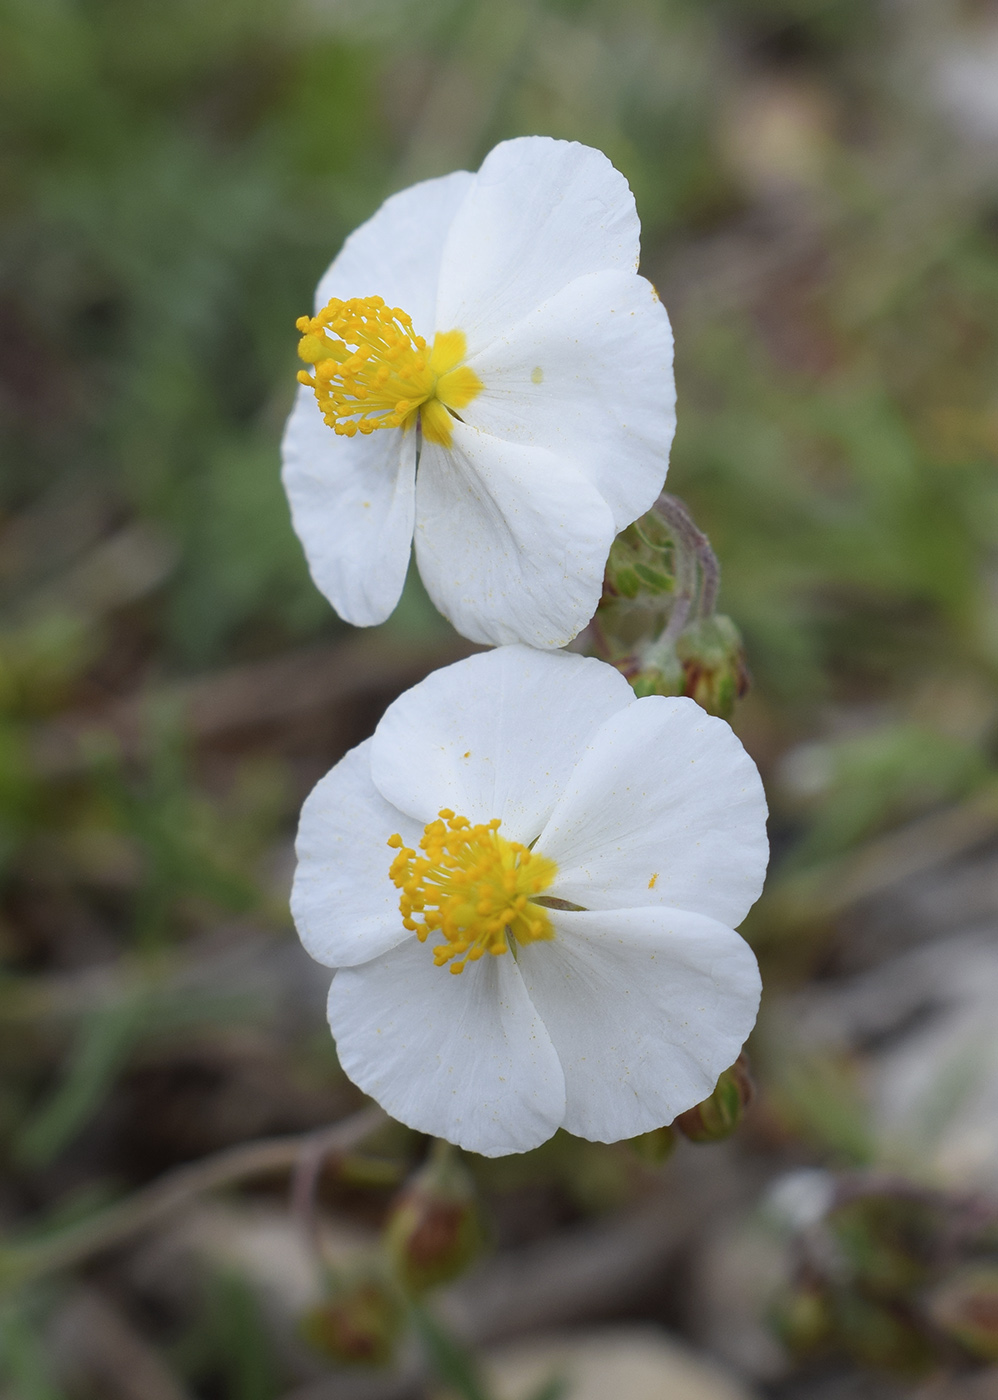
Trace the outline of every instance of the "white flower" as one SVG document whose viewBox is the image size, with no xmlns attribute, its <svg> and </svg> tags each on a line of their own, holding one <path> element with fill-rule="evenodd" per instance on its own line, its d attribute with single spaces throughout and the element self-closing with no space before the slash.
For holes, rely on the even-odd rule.
<svg viewBox="0 0 998 1400">
<path fill-rule="evenodd" d="M 303 944 L 316 960 L 336 968 L 327 1008 L 342 1067 L 352 1080 L 401 1122 L 488 1156 L 530 1150 L 561 1127 L 590 1140 L 615 1141 L 657 1128 L 705 1098 L 737 1055 L 756 1018 L 760 987 L 756 960 L 734 929 L 760 893 L 767 860 L 765 801 L 758 773 L 729 727 L 687 699 L 635 698 L 624 678 L 604 662 L 512 646 L 469 658 L 433 674 L 390 705 L 372 738 L 348 753 L 311 793 L 302 811 L 292 909 Z"/>
<path fill-rule="evenodd" d="M 613 536 L 649 508 L 663 485 L 675 423 L 671 329 L 651 283 L 637 276 L 640 227 L 627 183 L 600 152 L 578 144 L 532 136 L 501 143 L 475 174 L 460 172 L 419 184 L 393 196 L 349 238 L 317 287 L 315 317 L 300 319 L 303 384 L 283 438 L 285 488 L 316 584 L 348 622 L 366 626 L 385 620 L 400 597 L 414 537 L 419 572 L 434 603 L 464 635 L 481 642 L 558 647 L 576 635 L 595 610 Z"/>
</svg>

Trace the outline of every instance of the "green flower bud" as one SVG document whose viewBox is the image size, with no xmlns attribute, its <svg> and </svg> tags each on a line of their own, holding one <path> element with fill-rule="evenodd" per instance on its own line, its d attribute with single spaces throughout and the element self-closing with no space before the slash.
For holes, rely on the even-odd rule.
<svg viewBox="0 0 998 1400">
<path fill-rule="evenodd" d="M 930 1371 L 935 1364 L 935 1354 L 930 1340 L 905 1309 L 871 1300 L 854 1291 L 845 1291 L 835 1296 L 834 1307 L 836 1340 L 841 1349 L 861 1365 L 892 1370 L 913 1376 L 920 1376 Z"/>
<path fill-rule="evenodd" d="M 353 1271 L 331 1281 L 329 1293 L 325 1299 L 306 1313 L 300 1322 L 300 1332 L 304 1340 L 320 1354 L 340 1364 L 382 1367 L 392 1362 L 396 1342 L 404 1325 L 404 1311 L 401 1301 L 374 1261 L 366 1261 Z"/>
<path fill-rule="evenodd" d="M 838 1204 L 828 1213 L 825 1223 L 841 1261 L 856 1285 L 869 1294 L 891 1300 L 910 1301 L 930 1276 L 932 1256 L 942 1221 L 929 1200 L 884 1188 L 859 1194 Z"/>
<path fill-rule="evenodd" d="M 754 1094 L 754 1087 L 749 1073 L 747 1056 L 743 1053 L 731 1068 L 722 1073 L 711 1096 L 698 1105 L 677 1117 L 673 1126 L 678 1129 L 690 1140 L 697 1143 L 720 1141 L 732 1134 L 738 1126 Z"/>
<path fill-rule="evenodd" d="M 933 1292 L 928 1303 L 928 1311 L 934 1323 L 940 1330 L 963 1346 L 972 1357 L 981 1361 L 998 1362 L 998 1264 L 979 1264 L 965 1267 L 949 1277 Z"/>
<path fill-rule="evenodd" d="M 672 541 L 667 526 L 652 511 L 624 530 L 613 542 L 607 562 L 604 580 L 604 595 L 632 600 L 642 597 L 660 598 L 674 592 L 675 582 L 671 557 Z"/>
<path fill-rule="evenodd" d="M 725 719 L 730 718 L 736 700 L 744 695 L 749 687 L 749 678 L 741 636 L 731 618 L 716 613 L 710 618 L 698 620 L 686 627 L 676 640 L 675 651 L 684 673 L 684 684 L 682 693 L 692 698 L 707 712 Z"/>
<path fill-rule="evenodd" d="M 829 1298 L 821 1285 L 812 1280 L 802 1280 L 786 1287 L 770 1305 L 769 1319 L 778 1337 L 789 1352 L 796 1357 L 806 1357 L 827 1350 L 833 1342 L 833 1318 Z"/>
<path fill-rule="evenodd" d="M 686 683 L 684 668 L 672 643 L 657 642 L 651 646 L 643 648 L 638 656 L 618 664 L 630 683 L 638 698 L 650 695 L 675 696 L 683 695 Z"/>
<path fill-rule="evenodd" d="M 627 1145 L 642 1162 L 652 1166 L 658 1166 L 665 1162 L 673 1153 L 676 1143 L 675 1133 L 670 1126 L 664 1126 L 627 1140 Z"/>
<path fill-rule="evenodd" d="M 436 1142 L 426 1165 L 405 1188 L 392 1209 L 385 1231 L 385 1244 L 396 1278 L 406 1291 L 418 1295 L 461 1274 L 481 1250 L 483 1238 L 473 1181 L 454 1149 L 444 1142 Z"/>
</svg>

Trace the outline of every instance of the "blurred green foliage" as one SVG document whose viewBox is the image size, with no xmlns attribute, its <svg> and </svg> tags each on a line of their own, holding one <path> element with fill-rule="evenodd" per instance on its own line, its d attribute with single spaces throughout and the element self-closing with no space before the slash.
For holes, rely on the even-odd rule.
<svg viewBox="0 0 998 1400">
<path fill-rule="evenodd" d="M 200 665 L 337 625 L 309 580 L 288 522 L 276 471 L 277 435 L 292 392 L 295 317 L 347 230 L 400 183 L 478 160 L 496 138 L 536 130 L 599 144 L 631 179 L 644 222 L 647 271 L 678 291 L 680 426 L 670 484 L 691 500 L 725 567 L 725 606 L 743 631 L 760 691 L 806 733 L 817 705 L 863 689 L 905 722 L 922 688 L 937 677 L 991 683 L 998 645 L 982 564 L 998 530 L 994 411 L 998 262 L 987 187 L 940 172 L 941 123 L 899 79 L 905 36 L 851 0 L 633 0 L 485 5 L 472 0 L 383 0 L 358 12 L 335 3 L 235 0 L 209 6 L 96 0 L 5 1 L 0 10 L 0 298 L 7 326 L 7 391 L 0 403 L 0 494 L 8 512 L 40 509 L 57 494 L 154 519 L 178 551 L 155 605 L 160 652 L 170 666 Z M 787 277 L 746 253 L 747 293 L 690 308 L 671 252 L 743 226 L 766 180 L 786 186 L 787 228 L 772 231 L 772 257 L 789 259 Z M 788 104 L 779 140 L 753 108 L 744 69 L 770 74 Z M 943 788 L 958 786 L 967 754 L 935 754 Z M 795 220 L 811 223 L 804 267 L 792 246 Z M 751 159 L 738 150 L 738 130 L 760 123 Z"/>
<path fill-rule="evenodd" d="M 161 607 L 162 643 L 178 662 L 207 663 L 233 645 L 332 625 L 291 536 L 275 470 L 277 433 L 292 390 L 293 320 L 347 229 L 402 181 L 475 161 L 500 136 L 537 130 L 599 144 L 632 180 L 644 222 L 649 272 L 661 267 L 664 241 L 706 235 L 737 220 L 754 194 L 725 130 L 742 81 L 724 50 L 733 35 L 747 52 L 786 58 L 794 75 L 823 85 L 827 116 L 799 112 L 794 140 L 824 203 L 816 254 L 835 259 L 792 312 L 804 344 L 794 363 L 772 352 L 750 295 L 733 315 L 678 317 L 681 425 L 671 482 L 693 500 L 725 566 L 727 606 L 748 636 L 754 669 L 768 696 L 791 706 L 835 694 L 845 673 L 888 686 L 905 666 L 911 679 L 954 658 L 991 674 L 997 645 L 979 589 L 981 555 L 995 533 L 994 428 L 988 386 L 994 380 L 998 266 L 984 198 L 931 198 L 928 148 L 919 167 L 918 218 L 903 182 L 924 117 L 892 85 L 890 42 L 865 6 L 838 0 L 728 0 L 648 3 L 380 4 L 348 17 L 345 6 L 245 0 L 214 5 L 5 0 L 0 16 L 4 218 L 1 287 L 15 391 L 2 412 L 3 495 L 13 510 L 62 482 L 70 492 L 98 490 L 161 522 L 181 549 Z M 881 126 L 880 140 L 848 144 L 845 105 L 852 116 Z M 791 296 L 766 272 L 759 293 Z"/>
<path fill-rule="evenodd" d="M 848 1355 L 860 1364 L 910 1377 L 924 1376 L 955 1362 L 990 1361 L 996 1352 L 994 1303 L 998 1278 L 994 1260 L 994 1214 L 984 1202 L 915 1189 L 899 1180 L 843 1176 L 826 1215 L 798 1237 L 795 1274 L 774 1304 L 774 1321 L 786 1345 L 799 1356 Z"/>
<path fill-rule="evenodd" d="M 313 278 L 355 218 L 384 187 L 388 160 L 375 111 L 372 63 L 365 50 L 318 35 L 284 3 L 178 4 L 5 3 L 0 14 L 0 124 L 4 153 L 0 181 L 5 209 L 0 294 L 5 304 L 17 396 L 2 424 L 3 493 L 10 509 L 68 479 L 70 491 L 109 491 L 131 507 L 165 522 L 183 552 L 164 615 L 164 638 L 185 657 L 205 661 L 254 613 L 269 613 L 295 631 L 325 618 L 288 527 L 274 461 L 274 440 L 288 396 L 289 320 L 310 297 Z"/>
<path fill-rule="evenodd" d="M 64 1392 L 54 1381 L 42 1329 L 43 1312 L 36 1297 L 29 1295 L 7 1303 L 0 1310 L 0 1374 L 16 1388 L 17 1400 L 64 1400 Z"/>
<path fill-rule="evenodd" d="M 278 1365 L 272 1351 L 257 1294 L 238 1273 L 219 1272 L 205 1282 L 195 1321 L 175 1349 L 175 1360 L 181 1373 L 200 1387 L 205 1385 L 233 1400 L 276 1400 L 281 1393 Z"/>
<path fill-rule="evenodd" d="M 277 762 L 226 757 L 224 782 L 202 771 L 170 715 L 147 714 L 136 752 L 105 746 L 69 763 L 54 740 L 61 717 L 97 713 L 153 683 L 280 653 L 304 640 L 347 633 L 310 582 L 279 485 L 279 436 L 294 391 L 296 319 L 345 235 L 397 187 L 478 161 L 501 138 L 535 131 L 599 145 L 630 180 L 644 225 L 644 270 L 659 288 L 676 324 L 679 426 L 669 481 L 710 537 L 723 569 L 721 604 L 746 641 L 755 690 L 734 718 L 766 771 L 778 854 L 774 881 L 836 860 L 918 814 L 970 798 L 995 780 L 998 646 L 994 562 L 998 548 L 998 185 L 994 155 L 961 142 L 934 102 L 934 68 L 946 49 L 918 29 L 924 6 L 880 7 L 852 0 L 369 0 L 0 0 L 0 877 L 0 946 L 11 967 L 0 983 L 0 1130 L 21 1206 L 58 1212 L 46 1174 L 94 1122 L 128 1068 L 157 1044 L 256 1015 L 244 1000 L 175 980 L 189 940 L 226 917 L 283 925 L 267 860 L 293 823 L 297 786 Z M 176 1360 L 197 1391 L 258 1400 L 280 1392 L 245 1285 L 221 1280 Z M 848 1064 L 795 1065 L 772 1090 L 792 1134 L 827 1159 L 867 1165 L 876 1150 Z M 475 1165 L 480 1185 L 502 1192 L 554 1183 L 579 1213 L 615 1206 L 633 1189 L 631 1155 L 560 1136 L 528 1159 Z M 4 1314 L 2 1366 L 27 1399 L 56 1396 L 33 1313 Z M 380 643 L 439 629 L 415 580 Z M 118 979 L 98 997 L 66 991 L 73 973 L 92 962 L 112 966 Z M 852 1319 L 856 1355 L 875 1355 L 879 1336 L 865 1313 Z M 799 977 L 808 959 L 769 948 L 772 968 Z M 827 921 L 806 928 L 820 952 Z M 752 926 L 765 942 L 767 905 Z"/>
</svg>

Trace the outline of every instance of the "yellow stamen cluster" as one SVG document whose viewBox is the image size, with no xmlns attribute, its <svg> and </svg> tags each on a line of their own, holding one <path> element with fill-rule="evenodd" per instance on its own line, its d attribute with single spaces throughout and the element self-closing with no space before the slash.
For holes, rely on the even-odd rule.
<svg viewBox="0 0 998 1400">
<path fill-rule="evenodd" d="M 512 939 L 521 944 L 555 937 L 547 910 L 531 901 L 552 883 L 557 871 L 555 863 L 533 850 L 499 835 L 499 818 L 479 826 L 445 808 L 440 810 L 439 819 L 428 824 L 419 843 L 422 855 L 404 846 L 400 834 L 390 837 L 387 844 L 398 852 L 391 866 L 390 877 L 401 893 L 399 903 L 404 925 L 423 942 L 431 932 L 441 934 L 443 941 L 434 946 L 433 954 L 437 967 L 449 963 L 451 973 L 461 973 L 468 962 L 478 960 L 485 954 L 505 954 Z"/>
<path fill-rule="evenodd" d="M 369 434 L 379 428 L 412 427 L 419 417 L 427 440 L 450 446 L 452 431 L 452 412 L 467 406 L 483 386 L 475 372 L 461 363 L 466 353 L 466 337 L 462 331 L 437 332 L 432 349 L 413 330 L 411 317 L 400 308 L 389 308 L 380 296 L 342 300 L 334 298 L 315 316 L 298 318 L 297 327 L 302 334 L 297 353 L 312 369 L 299 371 L 298 380 L 314 390 L 325 421 L 339 435 Z"/>
</svg>

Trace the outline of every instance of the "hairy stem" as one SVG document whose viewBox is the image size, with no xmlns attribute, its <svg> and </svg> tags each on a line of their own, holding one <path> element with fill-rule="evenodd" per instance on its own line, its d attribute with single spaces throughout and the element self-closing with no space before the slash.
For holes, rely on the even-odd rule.
<svg viewBox="0 0 998 1400">
<path fill-rule="evenodd" d="M 677 599 L 668 630 L 671 636 L 677 635 L 685 626 L 697 584 L 696 574 L 699 570 L 699 588 L 698 615 L 709 618 L 715 610 L 720 581 L 719 564 L 707 537 L 696 525 L 683 502 L 679 498 L 663 492 L 653 508 L 666 522 L 673 534 L 676 544 Z M 681 612 L 682 616 L 678 626 L 673 627 L 674 618 Z M 692 569 L 692 590 L 687 593 L 690 588 L 689 574 Z M 685 607 L 680 606 L 681 598 L 685 603 Z"/>
</svg>

